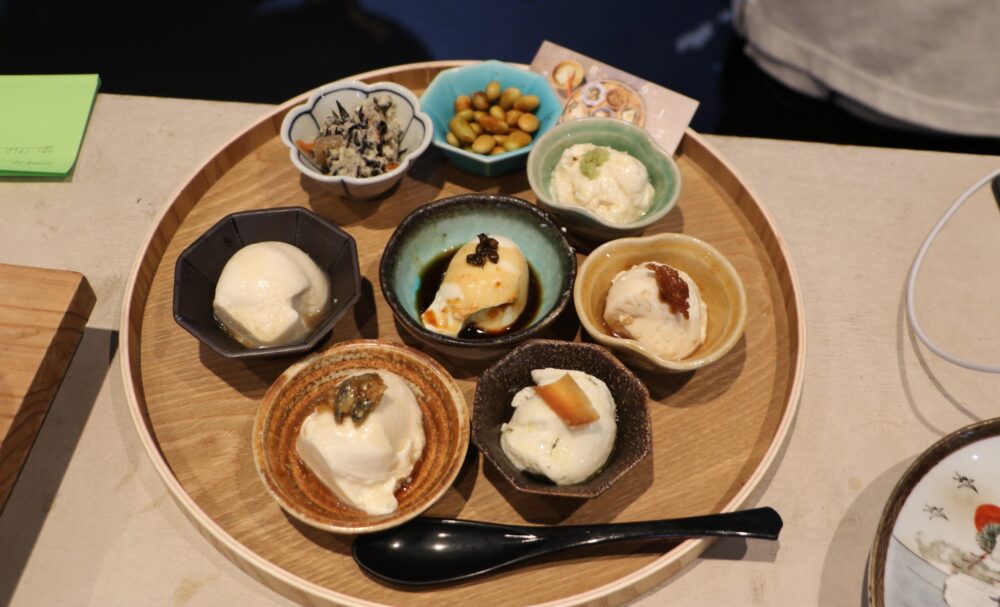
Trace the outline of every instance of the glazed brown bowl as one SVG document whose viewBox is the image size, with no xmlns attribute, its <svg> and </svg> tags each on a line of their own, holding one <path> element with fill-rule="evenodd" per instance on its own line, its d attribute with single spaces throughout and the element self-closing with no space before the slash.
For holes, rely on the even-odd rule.
<svg viewBox="0 0 1000 607">
<path fill-rule="evenodd" d="M 405 346 L 373 340 L 355 340 L 341 343 L 312 355 L 291 366 L 272 384 L 262 400 L 255 419 L 252 444 L 256 468 L 269 493 L 289 515 L 309 525 L 330 532 L 348 534 L 368 533 L 399 525 L 417 516 L 438 500 L 451 485 L 463 464 L 469 441 L 469 419 L 466 402 L 454 379 L 437 363 L 425 355 Z M 355 371 L 388 370 L 400 376 L 414 392 L 423 417 L 423 428 L 426 440 L 424 450 L 408 481 L 395 494 L 400 506 L 393 512 L 385 515 L 371 515 L 344 504 L 307 467 L 297 455 L 295 443 L 304 420 L 314 409 L 319 399 L 338 387 L 343 379 Z"/>
<path fill-rule="evenodd" d="M 486 370 L 477 382 L 472 421 L 472 440 L 483 454 L 518 490 L 543 495 L 583 498 L 596 497 L 605 491 L 649 454 L 652 449 L 651 422 L 647 403 L 649 396 L 647 389 L 635 375 L 604 348 L 598 345 L 551 340 L 531 340 L 517 347 Z M 511 463 L 500 445 L 501 425 L 509 421 L 514 411 L 511 402 L 518 391 L 533 384 L 530 371 L 542 368 L 554 368 L 582 371 L 600 379 L 607 385 L 616 402 L 617 432 L 613 449 L 606 464 L 598 473 L 582 483 L 559 486 L 543 477 L 520 471 Z"/>
<path fill-rule="evenodd" d="M 608 242 L 594 250 L 581 265 L 574 289 L 574 303 L 581 324 L 594 340 L 611 349 L 626 363 L 637 368 L 662 373 L 676 373 L 693 371 L 720 359 L 734 347 L 743 334 L 747 319 L 747 300 L 742 280 L 732 264 L 714 247 L 694 237 L 676 233 L 665 233 L 645 237 L 625 238 Z M 708 321 L 706 340 L 693 353 L 681 360 L 666 359 L 645 348 L 638 341 L 618 337 L 612 334 L 603 321 L 604 307 L 612 281 L 618 273 L 639 264 L 652 261 L 667 264 L 687 273 L 696 284 L 707 307 Z"/>
</svg>

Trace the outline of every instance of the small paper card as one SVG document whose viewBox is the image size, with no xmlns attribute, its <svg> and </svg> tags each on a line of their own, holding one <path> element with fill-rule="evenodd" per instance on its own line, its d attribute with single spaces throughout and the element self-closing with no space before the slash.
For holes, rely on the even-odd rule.
<svg viewBox="0 0 1000 607">
<path fill-rule="evenodd" d="M 674 154 L 698 106 L 695 100 L 545 40 L 531 63 L 532 70 L 546 77 L 565 103 L 561 121 L 590 116 L 619 118 L 645 128 L 668 153 Z"/>
<path fill-rule="evenodd" d="M 66 176 L 75 164 L 99 84 L 99 77 L 95 74 L 79 75 L 12 75 L 0 76 L 0 177 Z"/>
</svg>

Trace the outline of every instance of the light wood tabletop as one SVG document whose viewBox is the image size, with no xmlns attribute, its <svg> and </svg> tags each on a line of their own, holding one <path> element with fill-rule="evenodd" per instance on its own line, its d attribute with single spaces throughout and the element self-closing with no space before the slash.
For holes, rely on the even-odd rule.
<svg viewBox="0 0 1000 607">
<path fill-rule="evenodd" d="M 1000 378 L 958 369 L 919 346 L 906 324 L 903 296 L 906 275 L 918 246 L 949 203 L 984 174 L 1000 166 L 1000 158 L 711 136 L 706 138 L 742 175 L 777 224 L 797 269 L 805 307 L 808 346 L 802 399 L 788 442 L 749 505 L 772 505 L 786 523 L 779 542 L 720 540 L 675 577 L 633 601 L 632 605 L 860 605 L 864 599 L 865 565 L 885 500 L 910 462 L 937 439 L 962 426 L 997 415 Z M 118 359 L 118 325 L 124 289 L 139 249 L 159 209 L 210 154 L 273 107 L 247 104 L 99 95 L 74 173 L 64 181 L 0 180 L 0 262 L 82 272 L 98 298 L 74 359 L 0 519 L 0 605 L 294 605 L 240 570 L 203 538 L 168 494 L 141 445 L 128 411 Z M 926 330 L 957 354 L 1000 364 L 1000 322 L 995 303 L 1000 296 L 1000 213 L 988 190 L 977 194 L 944 231 L 930 252 L 917 289 L 918 308 Z"/>
</svg>

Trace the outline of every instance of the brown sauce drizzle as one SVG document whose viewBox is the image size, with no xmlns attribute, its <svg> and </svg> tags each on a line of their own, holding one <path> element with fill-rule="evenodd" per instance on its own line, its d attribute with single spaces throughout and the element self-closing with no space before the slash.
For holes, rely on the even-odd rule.
<svg viewBox="0 0 1000 607">
<path fill-rule="evenodd" d="M 659 291 L 660 300 L 669 305 L 671 312 L 675 314 L 682 313 L 685 319 L 689 319 L 689 289 L 687 284 L 680 276 L 677 270 L 667 265 L 647 262 L 646 267 L 654 272 Z"/>
</svg>

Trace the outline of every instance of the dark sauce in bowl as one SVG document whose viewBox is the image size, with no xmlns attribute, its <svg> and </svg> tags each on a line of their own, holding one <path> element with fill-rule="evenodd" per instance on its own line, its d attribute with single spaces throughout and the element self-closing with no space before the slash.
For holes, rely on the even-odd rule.
<svg viewBox="0 0 1000 607">
<path fill-rule="evenodd" d="M 490 332 L 481 329 L 473 323 L 467 324 L 459 333 L 457 337 L 465 339 L 476 339 L 496 337 L 523 329 L 531 325 L 535 319 L 540 308 L 542 297 L 541 285 L 536 272 L 529 262 L 528 267 L 529 273 L 526 306 L 515 322 L 503 330 Z M 432 260 L 420 273 L 420 280 L 417 295 L 417 305 L 420 315 L 430 307 L 439 289 L 450 262 L 460 247 L 456 247 L 443 252 Z"/>
</svg>

